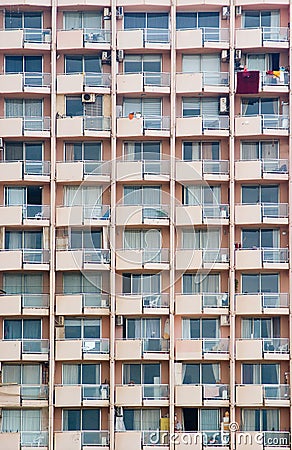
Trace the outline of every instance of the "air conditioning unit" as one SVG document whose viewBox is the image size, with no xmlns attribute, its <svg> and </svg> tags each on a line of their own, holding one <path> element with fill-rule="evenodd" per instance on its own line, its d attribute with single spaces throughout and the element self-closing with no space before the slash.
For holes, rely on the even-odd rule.
<svg viewBox="0 0 292 450">
<path fill-rule="evenodd" d="M 117 407 L 116 408 L 116 416 L 119 417 L 123 417 L 123 407 L 119 406 Z"/>
<path fill-rule="evenodd" d="M 228 6 L 223 6 L 222 11 L 222 17 L 223 21 L 224 19 L 226 20 L 230 15 L 230 10 Z"/>
<path fill-rule="evenodd" d="M 235 7 L 235 13 L 237 16 L 242 14 L 242 9 L 240 5 L 236 6 Z"/>
<path fill-rule="evenodd" d="M 242 56 L 242 51 L 240 50 L 235 50 L 235 60 L 237 61 L 241 60 Z"/>
<path fill-rule="evenodd" d="M 101 55 L 101 60 L 102 64 L 110 64 L 111 55 L 110 51 L 103 51 Z"/>
<path fill-rule="evenodd" d="M 122 326 L 123 324 L 123 317 L 122 315 L 118 315 L 117 317 L 116 315 L 116 325 L 118 326 Z"/>
<path fill-rule="evenodd" d="M 110 18 L 111 14 L 110 9 L 109 7 L 105 7 L 103 11 L 103 14 L 104 20 L 108 20 Z"/>
<path fill-rule="evenodd" d="M 221 256 L 221 262 L 223 263 L 227 263 L 228 261 L 228 255 L 225 253 L 224 252 Z"/>
<path fill-rule="evenodd" d="M 122 19 L 124 15 L 124 10 L 122 6 L 120 6 L 116 8 L 116 15 L 117 19 Z"/>
<path fill-rule="evenodd" d="M 64 326 L 64 316 L 58 316 L 56 317 L 55 318 L 55 325 L 56 327 L 60 327 Z"/>
<path fill-rule="evenodd" d="M 86 94 L 82 94 L 82 102 L 85 103 L 94 103 L 95 101 L 95 94 L 85 93 Z"/>
<path fill-rule="evenodd" d="M 220 97 L 219 108 L 219 112 L 222 113 L 226 113 L 227 111 L 227 97 Z"/>
<path fill-rule="evenodd" d="M 228 50 L 225 49 L 221 51 L 221 58 L 222 62 L 226 62 L 228 58 Z"/>
<path fill-rule="evenodd" d="M 117 53 L 117 58 L 118 62 L 122 62 L 124 58 L 124 50 L 118 50 Z"/>
<path fill-rule="evenodd" d="M 227 315 L 221 315 L 220 320 L 220 326 L 229 326 L 230 324 L 229 316 Z"/>
</svg>

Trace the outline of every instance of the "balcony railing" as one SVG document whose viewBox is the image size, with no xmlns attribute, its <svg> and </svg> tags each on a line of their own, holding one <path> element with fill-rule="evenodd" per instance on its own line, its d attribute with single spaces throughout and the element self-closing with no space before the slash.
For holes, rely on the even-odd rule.
<svg viewBox="0 0 292 450">
<path fill-rule="evenodd" d="M 21 385 L 20 394 L 21 392 L 21 399 L 24 400 L 47 400 L 48 398 L 48 386 L 46 385 Z"/>
<path fill-rule="evenodd" d="M 49 306 L 49 294 L 21 294 L 22 304 L 22 308 L 37 308 L 41 309 L 50 307 Z"/>
<path fill-rule="evenodd" d="M 24 249 L 22 250 L 23 258 L 23 263 L 38 264 L 48 264 L 50 261 L 50 254 L 49 250 L 41 249 Z M 16 251 L 20 251 L 18 250 L 13 250 Z"/>
<path fill-rule="evenodd" d="M 219 248 L 217 249 L 204 249 L 203 252 L 203 262 L 206 263 L 228 263 L 229 261 L 229 250 L 226 248 Z"/>
<path fill-rule="evenodd" d="M 166 44 L 170 42 L 170 32 L 168 29 L 150 28 L 145 28 L 143 31 L 144 36 L 143 37 L 144 39 L 144 43 L 150 44 L 153 43 L 162 44 Z"/>
<path fill-rule="evenodd" d="M 243 203 L 237 206 L 250 206 L 259 205 L 261 208 L 262 219 L 267 218 L 273 218 L 277 219 L 284 218 L 288 218 L 288 204 L 286 203 L 255 203 L 251 204 Z"/>
<path fill-rule="evenodd" d="M 261 72 L 261 82 L 262 86 L 288 86 L 290 77 L 289 76 L 289 72 L 285 71 L 284 71 L 278 76 L 271 74 L 266 73 L 268 72 Z"/>
<path fill-rule="evenodd" d="M 82 341 L 82 349 L 83 353 L 102 354 L 108 354 L 109 352 L 109 339 L 105 338 L 100 338 L 96 339 L 92 338 L 84 338 Z"/>
<path fill-rule="evenodd" d="M 31 354 L 47 354 L 49 350 L 49 340 L 47 339 L 22 339 L 21 341 L 22 349 L 22 353 Z M 9 340 L 10 342 L 13 340 Z"/>
<path fill-rule="evenodd" d="M 263 263 L 288 263 L 289 259 L 289 252 L 288 248 L 263 248 L 262 251 L 262 257 Z"/>
<path fill-rule="evenodd" d="M 227 115 L 222 116 L 210 115 L 203 115 L 203 130 L 228 130 L 229 128 L 229 116 Z"/>
<path fill-rule="evenodd" d="M 41 220 L 39 219 L 49 220 L 50 218 L 50 206 L 48 205 L 23 205 L 23 219 L 34 219 Z"/>
<path fill-rule="evenodd" d="M 266 115 L 262 115 L 262 126 L 264 130 L 267 129 L 271 129 L 288 130 L 289 128 L 289 116 L 276 114 L 264 114 Z"/>
<path fill-rule="evenodd" d="M 264 448 L 267 447 L 281 447 L 279 448 L 285 447 L 289 447 L 290 449 L 290 432 L 284 431 L 264 431 L 262 432 L 263 438 L 263 442 Z"/>
<path fill-rule="evenodd" d="M 203 384 L 203 399 L 206 400 L 228 400 L 229 398 L 229 386 L 225 384 L 221 384 L 217 383 L 215 384 Z"/>
<path fill-rule="evenodd" d="M 169 263 L 169 249 L 161 248 L 156 249 L 146 248 L 148 249 L 143 249 L 141 250 L 142 254 L 142 264 L 151 263 Z"/>
<path fill-rule="evenodd" d="M 41 132 L 50 131 L 50 117 L 30 117 L 27 116 L 23 117 L 23 131 L 39 131 Z"/>
<path fill-rule="evenodd" d="M 94 249 L 92 250 L 86 249 L 84 250 L 83 251 L 83 261 L 84 263 L 97 264 L 109 264 L 110 262 L 110 250 L 106 249 Z"/>
<path fill-rule="evenodd" d="M 170 129 L 170 117 L 152 115 L 154 116 L 144 116 L 143 119 L 143 129 L 146 130 L 152 130 L 169 131 Z"/>
<path fill-rule="evenodd" d="M 229 161 L 223 160 L 202 160 L 203 166 L 203 173 L 205 174 L 209 174 L 228 175 L 229 173 Z"/>
<path fill-rule="evenodd" d="M 46 30 L 39 29 L 25 28 L 23 29 L 24 35 L 24 42 L 27 43 L 37 43 L 46 44 L 51 43 L 51 30 L 49 29 L 44 29 Z"/>
<path fill-rule="evenodd" d="M 203 293 L 202 296 L 202 302 L 203 308 L 228 308 L 229 306 L 229 297 L 228 293 Z"/>
<path fill-rule="evenodd" d="M 169 161 L 163 160 L 142 160 L 142 171 L 144 176 L 147 175 L 169 175 L 170 170 L 170 166 Z"/>
<path fill-rule="evenodd" d="M 168 352 L 169 350 L 169 339 L 159 338 L 152 337 L 154 338 L 142 338 L 142 349 L 143 353 L 150 352 Z"/>
<path fill-rule="evenodd" d="M 262 27 L 262 37 L 263 41 L 278 42 L 288 42 L 289 38 L 289 29 L 285 27 Z"/>
<path fill-rule="evenodd" d="M 201 28 L 202 30 L 203 42 L 229 42 L 229 29 L 227 28 L 219 28 L 203 27 Z"/>
<path fill-rule="evenodd" d="M 285 338 L 263 338 L 262 340 L 263 348 L 263 352 L 266 353 L 276 353 L 285 354 L 289 353 L 289 340 Z"/>
<path fill-rule="evenodd" d="M 109 431 L 99 430 L 93 431 L 95 430 L 91 430 L 89 431 L 82 431 L 81 434 L 81 445 L 86 447 L 87 446 L 98 446 L 107 447 L 109 444 Z"/>
<path fill-rule="evenodd" d="M 84 43 L 110 43 L 111 35 L 111 30 L 108 30 L 96 28 L 86 28 L 84 29 L 83 30 L 83 35 Z"/>
<path fill-rule="evenodd" d="M 229 217 L 229 205 L 225 204 L 211 205 L 205 205 L 204 203 L 203 208 L 203 216 L 204 218 L 217 219 L 228 219 Z"/>
<path fill-rule="evenodd" d="M 262 160 L 262 167 L 263 173 L 271 173 L 276 174 L 274 173 L 283 174 L 288 173 L 288 160 L 286 159 L 264 159 L 266 160 Z"/>
<path fill-rule="evenodd" d="M 169 219 L 169 205 L 154 205 L 150 206 L 143 205 L 142 214 L 142 220 L 150 219 L 152 220 L 159 219 L 157 220 L 165 219 Z"/>
<path fill-rule="evenodd" d="M 287 308 L 289 305 L 289 294 L 287 293 L 272 293 L 268 292 L 270 293 L 241 293 L 236 295 L 243 296 L 261 296 L 261 303 L 263 308 Z"/>
<path fill-rule="evenodd" d="M 156 72 L 144 72 L 142 73 L 143 77 L 143 84 L 144 86 L 163 87 L 169 87 L 170 85 L 170 73 Z"/>
<path fill-rule="evenodd" d="M 169 386 L 165 384 L 146 384 L 142 385 L 142 392 L 143 400 L 165 400 L 169 398 Z"/>
<path fill-rule="evenodd" d="M 38 175 L 49 176 L 50 174 L 50 162 L 48 161 L 29 161 L 27 160 L 23 162 L 23 165 L 24 175 Z"/>
<path fill-rule="evenodd" d="M 142 302 L 143 308 L 151 309 L 152 308 L 168 308 L 169 306 L 169 294 L 165 293 L 160 293 L 162 294 L 143 294 L 142 297 Z"/>
<path fill-rule="evenodd" d="M 290 386 L 286 384 L 284 385 L 279 385 L 267 384 L 269 385 L 264 385 L 262 386 L 264 394 L 264 399 L 273 400 L 289 400 L 290 396 Z"/>
<path fill-rule="evenodd" d="M 83 126 L 85 131 L 110 131 L 111 125 L 111 121 L 110 117 L 94 116 L 84 116 L 83 121 Z"/>
<path fill-rule="evenodd" d="M 21 446 L 26 447 L 47 447 L 48 445 L 48 431 L 22 431 L 20 432 L 21 436 Z"/>
<path fill-rule="evenodd" d="M 227 72 L 220 72 L 216 73 L 210 72 L 204 72 L 202 73 L 203 77 L 203 86 L 229 86 L 229 73 Z"/>
<path fill-rule="evenodd" d="M 83 219 L 94 220 L 109 220 L 110 218 L 110 206 L 108 205 L 95 205 L 93 206 L 84 206 L 83 209 Z"/>
<path fill-rule="evenodd" d="M 100 385 L 91 385 L 87 384 L 89 385 L 82 385 L 82 399 L 85 400 L 108 400 L 109 398 L 109 385 L 104 384 Z"/>
<path fill-rule="evenodd" d="M 109 73 L 91 72 L 85 72 L 84 75 L 84 86 L 87 87 L 100 87 L 107 88 L 111 86 L 111 76 Z"/>
<path fill-rule="evenodd" d="M 23 74 L 23 81 L 24 87 L 36 87 L 49 88 L 51 85 L 51 74 L 49 73 L 26 72 L 25 72 Z"/>
<path fill-rule="evenodd" d="M 145 446 L 153 446 L 157 449 L 157 446 L 168 446 L 169 444 L 169 432 L 167 431 L 153 430 L 149 430 L 145 431 L 142 431 L 142 445 Z"/>
<path fill-rule="evenodd" d="M 202 341 L 203 345 L 202 350 L 203 348 L 203 353 L 228 353 L 229 351 L 229 339 L 227 338 L 203 338 Z"/>
</svg>

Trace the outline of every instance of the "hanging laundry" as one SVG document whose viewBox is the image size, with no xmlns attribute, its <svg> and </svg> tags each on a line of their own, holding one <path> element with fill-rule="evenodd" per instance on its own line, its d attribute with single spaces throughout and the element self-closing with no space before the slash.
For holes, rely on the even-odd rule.
<svg viewBox="0 0 292 450">
<path fill-rule="evenodd" d="M 236 93 L 241 94 L 257 94 L 259 91 L 260 72 L 258 71 L 249 71 L 245 68 L 243 71 L 237 72 L 237 88 Z"/>
</svg>

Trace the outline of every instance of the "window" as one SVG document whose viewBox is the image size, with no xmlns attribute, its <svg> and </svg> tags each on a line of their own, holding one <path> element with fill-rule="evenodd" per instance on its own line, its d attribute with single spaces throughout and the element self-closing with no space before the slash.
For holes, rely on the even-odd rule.
<svg viewBox="0 0 292 450">
<path fill-rule="evenodd" d="M 154 229 L 152 230 L 125 230 L 123 234 L 124 235 L 123 246 L 124 249 L 136 249 L 141 250 L 146 249 L 144 250 L 151 249 L 161 249 L 161 231 Z"/>
<path fill-rule="evenodd" d="M 160 409 L 129 409 L 124 408 L 123 415 L 124 425 L 126 430 L 145 430 L 149 431 L 158 430 L 160 426 L 160 421 L 161 413 Z"/>
<path fill-rule="evenodd" d="M 280 66 L 280 54 L 278 53 L 271 53 L 269 54 L 248 54 L 246 55 L 247 67 L 251 70 L 258 70 L 262 72 L 264 72 L 268 70 L 278 70 Z"/>
<path fill-rule="evenodd" d="M 213 438 L 214 440 L 214 431 L 220 430 L 220 409 L 211 409 L 199 408 L 201 409 L 193 408 L 183 408 L 182 413 L 183 411 L 184 431 L 210 431 L 210 433 L 204 433 L 204 442 L 206 443 Z"/>
<path fill-rule="evenodd" d="M 249 339 L 276 338 L 280 338 L 280 319 L 278 316 L 273 318 L 267 318 L 263 319 L 253 318 L 246 318 L 242 319 L 242 338 Z"/>
<path fill-rule="evenodd" d="M 191 339 L 212 338 L 219 338 L 219 323 L 218 319 L 187 319 L 183 318 L 182 321 L 182 333 L 183 339 Z"/>
<path fill-rule="evenodd" d="M 213 293 L 220 292 L 220 274 L 208 274 L 183 274 L 182 282 L 182 286 L 183 294 L 209 293 Z"/>
<path fill-rule="evenodd" d="M 86 338 L 91 339 L 91 338 L 95 339 L 99 339 L 101 336 L 101 319 L 65 319 L 65 339 L 77 339 Z"/>
<path fill-rule="evenodd" d="M 161 370 L 160 364 L 123 364 L 123 384 L 127 384 L 131 383 L 138 384 L 160 384 L 160 380 L 161 376 L 160 374 Z"/>
<path fill-rule="evenodd" d="M 101 12 L 93 12 L 89 11 L 75 12 L 69 11 L 71 12 L 64 12 L 64 26 L 65 30 L 78 29 L 94 29 L 92 30 L 100 29 L 102 24 L 102 16 Z"/>
<path fill-rule="evenodd" d="M 35 100 L 27 99 L 5 99 L 5 118 L 16 118 L 20 117 L 37 118 L 42 117 L 43 113 L 42 114 L 43 104 L 43 100 L 39 99 L 33 99 Z"/>
<path fill-rule="evenodd" d="M 5 273 L 3 276 L 3 286 L 4 290 L 8 295 L 23 294 L 40 294 L 43 290 L 43 274 L 33 274 L 29 273 L 25 274 L 13 273 Z"/>
<path fill-rule="evenodd" d="M 152 54 L 146 55 L 134 55 L 126 54 L 124 60 L 124 73 L 141 73 L 146 72 L 155 73 L 159 73 L 163 70 L 161 70 L 162 63 L 161 59 L 161 55 L 156 55 Z"/>
<path fill-rule="evenodd" d="M 25 218 L 41 218 L 43 213 L 42 202 L 42 187 L 38 186 L 29 186 L 25 187 L 5 187 L 5 206 L 23 206 L 26 208 L 23 212 Z"/>
<path fill-rule="evenodd" d="M 156 340 L 161 337 L 161 320 L 158 318 L 154 318 L 148 319 L 127 319 L 126 322 L 126 330 L 125 328 L 126 333 L 125 337 L 128 339 L 149 338 Z"/>
<path fill-rule="evenodd" d="M 219 73 L 221 68 L 221 63 L 219 54 L 212 54 L 200 55 L 192 54 L 190 55 L 186 54 L 182 56 L 182 73 L 196 73 L 200 72 L 207 73 L 211 72 L 213 73 Z M 208 76 L 206 82 L 207 84 Z"/>
<path fill-rule="evenodd" d="M 242 186 L 242 192 L 241 190 L 242 198 L 242 203 L 245 204 L 270 203 L 278 203 L 279 197 L 279 186 L 275 185 L 267 185 L 263 186 L 259 185 L 250 185 L 248 186 Z"/>
<path fill-rule="evenodd" d="M 124 194 L 123 199 L 125 205 L 156 205 L 156 206 L 161 204 L 161 186 L 124 186 Z"/>
<path fill-rule="evenodd" d="M 41 423 L 42 419 L 41 409 L 37 409 L 3 409 L 2 414 L 2 432 L 9 432 L 7 433 L 23 431 L 21 432 L 27 432 L 22 435 L 22 445 L 27 446 L 25 445 L 31 446 L 35 439 L 37 440 L 39 436 L 38 431 L 41 431 L 42 427 Z"/>
<path fill-rule="evenodd" d="M 256 294 L 259 293 L 279 293 L 279 274 L 264 274 L 260 273 L 258 274 L 242 274 L 242 293 Z"/>
<path fill-rule="evenodd" d="M 100 409 L 63 409 L 63 431 L 91 431 L 100 430 Z M 99 436 L 95 434 L 90 435 L 85 433 L 86 438 L 84 444 L 92 444 L 91 439 L 95 441 L 99 440 Z M 92 442 L 95 444 L 98 442 Z"/>
<path fill-rule="evenodd" d="M 124 143 L 124 156 L 125 160 L 132 161 L 150 160 L 155 161 L 161 159 L 161 142 L 154 142 L 128 142 Z"/>
<path fill-rule="evenodd" d="M 256 142 L 241 142 L 241 160 L 257 160 L 259 159 L 268 160 L 279 159 L 279 141 L 258 141 Z"/>
<path fill-rule="evenodd" d="M 220 186 L 209 186 L 193 185 L 183 186 L 183 205 L 219 205 L 221 197 L 221 190 Z"/>
<path fill-rule="evenodd" d="M 42 60 L 42 56 L 5 56 L 5 73 L 10 74 L 25 73 L 24 83 L 25 85 L 34 86 L 43 86 L 42 66 L 43 66 Z"/>
<path fill-rule="evenodd" d="M 96 73 L 102 73 L 101 59 L 99 55 L 65 55 L 65 73 L 68 74 Z"/>
<path fill-rule="evenodd" d="M 242 409 L 242 431 L 268 431 L 272 433 L 271 430 L 275 431 L 279 431 L 280 414 L 280 410 L 276 409 Z"/>
<path fill-rule="evenodd" d="M 243 28 L 252 28 L 267 27 L 272 28 L 279 27 L 280 20 L 279 11 L 244 11 L 242 16 L 243 22 Z"/>
<path fill-rule="evenodd" d="M 206 249 L 218 249 L 220 246 L 220 230 L 216 230 L 210 229 L 206 230 L 200 229 L 194 230 L 183 230 L 182 235 L 182 248 L 185 249 L 203 250 Z"/>
<path fill-rule="evenodd" d="M 220 380 L 220 366 L 218 363 L 210 364 L 197 364 L 190 363 L 182 365 L 182 384 L 214 384 Z"/>
<path fill-rule="evenodd" d="M 193 141 L 195 142 L 183 142 L 183 147 L 182 151 L 183 155 L 183 161 L 190 161 L 211 160 L 216 161 L 220 160 L 220 142 L 199 142 Z"/>
<path fill-rule="evenodd" d="M 219 12 L 178 12 L 176 16 L 176 26 L 177 30 L 187 29 L 208 28 L 219 28 L 219 23 L 220 21 L 219 16 Z"/>
<path fill-rule="evenodd" d="M 22 319 L 24 320 L 16 319 L 4 319 L 4 339 L 8 340 L 29 339 L 41 339 L 41 319 Z"/>
<path fill-rule="evenodd" d="M 100 384 L 100 373 L 101 369 L 100 364 L 63 364 L 62 369 L 62 381 L 64 385 L 96 385 Z"/>
<path fill-rule="evenodd" d="M 101 142 L 79 142 L 77 143 L 65 143 L 65 161 L 101 161 L 102 151 L 102 146 Z"/>
<path fill-rule="evenodd" d="M 242 229 L 242 247 L 247 249 L 258 248 L 278 248 L 279 244 L 279 229 Z"/>
<path fill-rule="evenodd" d="M 35 175 L 45 175 L 49 174 L 49 169 L 43 163 L 43 143 L 34 143 L 12 142 L 5 142 L 4 155 L 5 161 L 24 161 L 25 163 L 24 169 L 26 174 Z"/>
<path fill-rule="evenodd" d="M 279 364 L 242 364 L 242 384 L 279 384 L 279 378 L 280 368 Z"/>
<path fill-rule="evenodd" d="M 41 249 L 42 247 L 43 236 L 41 231 L 5 231 L 5 250 L 15 250 L 24 248 L 25 249 Z"/>
<path fill-rule="evenodd" d="M 102 199 L 102 190 L 100 186 L 64 186 L 64 206 L 88 206 L 101 205 Z"/>
<path fill-rule="evenodd" d="M 186 97 L 182 99 L 183 117 L 194 117 L 203 115 L 210 116 L 218 116 L 219 110 L 219 102 L 218 98 L 211 98 L 213 97 L 205 98 Z"/>
<path fill-rule="evenodd" d="M 77 274 L 73 272 L 65 272 L 63 275 L 63 290 L 64 294 L 70 294 L 93 293 L 101 293 L 102 289 L 102 275 L 99 273 L 87 273 Z"/>
<path fill-rule="evenodd" d="M 123 113 L 124 117 L 128 117 L 129 113 L 137 112 L 141 113 L 145 118 L 145 128 L 152 128 L 159 129 L 161 128 L 162 104 L 162 99 L 158 98 L 125 98 L 123 104 Z"/>
<path fill-rule="evenodd" d="M 42 373 L 40 364 L 2 364 L 2 379 L 3 383 L 14 383 L 22 385 L 38 385 L 42 384 Z"/>
<path fill-rule="evenodd" d="M 71 117 L 81 116 L 96 117 L 102 117 L 102 96 L 95 95 L 95 102 L 91 103 L 82 103 L 82 96 L 66 96 L 66 116 Z"/>
<path fill-rule="evenodd" d="M 101 249 L 101 242 L 102 234 L 101 230 L 71 230 L 70 235 L 70 250 L 91 249 Z"/>
<path fill-rule="evenodd" d="M 241 103 L 242 107 L 242 116 L 250 116 L 262 114 L 265 115 L 275 115 L 279 114 L 279 100 L 276 98 L 243 98 Z"/>
<path fill-rule="evenodd" d="M 130 13 L 126 12 L 124 15 L 124 30 L 131 29 L 143 29 L 147 28 L 152 29 L 169 29 L 169 18 L 168 13 Z"/>
<path fill-rule="evenodd" d="M 12 29 L 16 30 L 24 28 L 27 29 L 42 29 L 42 12 L 15 12 L 5 10 L 5 29 Z"/>
<path fill-rule="evenodd" d="M 161 292 L 161 274 L 132 274 L 124 273 L 122 276 L 123 294 L 156 294 Z"/>
</svg>

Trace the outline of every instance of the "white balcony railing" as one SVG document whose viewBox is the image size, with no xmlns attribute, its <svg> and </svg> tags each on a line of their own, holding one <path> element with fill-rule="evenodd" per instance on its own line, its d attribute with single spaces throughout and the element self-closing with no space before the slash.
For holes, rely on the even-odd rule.
<svg viewBox="0 0 292 450">
<path fill-rule="evenodd" d="M 22 255 L 23 263 L 38 264 L 48 264 L 50 261 L 50 251 L 45 249 L 22 249 Z M 16 251 L 20 251 L 18 250 L 13 250 Z"/>
<path fill-rule="evenodd" d="M 290 396 L 290 386 L 286 384 L 278 385 L 272 384 L 262 385 L 264 399 L 273 400 L 289 400 Z"/>
<path fill-rule="evenodd" d="M 228 400 L 229 398 L 229 385 L 217 383 L 215 384 L 203 384 L 203 399 L 206 400 Z"/>
<path fill-rule="evenodd" d="M 236 206 L 244 206 L 248 207 L 249 206 L 251 207 L 255 205 L 259 205 L 261 208 L 262 219 L 267 218 L 276 218 L 274 219 L 281 218 L 288 218 L 288 204 L 286 203 L 257 203 L 251 204 L 243 203 Z"/>
<path fill-rule="evenodd" d="M 109 385 L 105 384 L 98 385 L 90 384 L 83 384 L 82 387 L 82 399 L 85 400 L 108 400 L 109 398 Z"/>
<path fill-rule="evenodd" d="M 152 352 L 160 352 L 164 353 L 169 351 L 169 340 L 167 339 L 162 338 L 158 338 L 152 337 L 154 338 L 142 338 L 142 349 L 143 353 Z"/>
<path fill-rule="evenodd" d="M 143 129 L 146 130 L 152 130 L 169 131 L 170 129 L 170 117 L 152 115 L 154 116 L 144 116 L 143 119 Z"/>
<path fill-rule="evenodd" d="M 109 352 L 109 339 L 105 338 L 96 338 L 98 339 L 90 338 L 84 338 L 82 341 L 82 349 L 83 353 L 102 354 L 108 354 Z"/>
<path fill-rule="evenodd" d="M 288 130 L 289 128 L 289 117 L 285 115 L 273 114 L 265 114 L 263 115 L 262 116 L 262 124 L 263 130 L 267 129 L 271 129 Z"/>
<path fill-rule="evenodd" d="M 203 115 L 203 130 L 228 130 L 229 128 L 229 116 L 227 115 L 220 116 L 214 115 Z"/>
<path fill-rule="evenodd" d="M 289 38 L 289 29 L 286 27 L 263 27 L 261 28 L 262 32 L 262 37 L 263 41 L 276 42 L 288 42 Z"/>
<path fill-rule="evenodd" d="M 143 86 L 162 87 L 169 87 L 170 85 L 170 73 L 156 72 L 144 72 L 142 73 L 143 77 Z"/>
<path fill-rule="evenodd" d="M 229 205 L 226 204 L 210 205 L 203 204 L 203 216 L 204 218 L 217 219 L 228 219 L 229 217 Z"/>
<path fill-rule="evenodd" d="M 267 262 L 268 263 L 288 263 L 289 259 L 289 252 L 288 248 L 263 248 L 262 251 L 262 259 L 263 263 Z"/>
<path fill-rule="evenodd" d="M 155 44 L 168 44 L 170 41 L 170 32 L 168 29 L 150 28 L 146 28 L 143 30 L 144 38 L 144 43 L 150 44 L 154 43 Z"/>
<path fill-rule="evenodd" d="M 203 262 L 206 263 L 228 263 L 229 261 L 229 249 L 225 248 L 220 248 L 216 249 L 203 249 Z"/>
<path fill-rule="evenodd" d="M 203 338 L 202 341 L 203 345 L 202 350 L 203 348 L 203 353 L 228 353 L 229 351 L 229 338 Z"/>
<path fill-rule="evenodd" d="M 111 124 L 111 120 L 110 117 L 96 116 L 84 116 L 83 121 L 83 125 L 84 131 L 110 131 Z"/>
<path fill-rule="evenodd" d="M 210 72 L 204 72 L 202 73 L 203 77 L 203 86 L 229 86 L 229 73 L 227 72 L 220 72 L 216 73 Z"/>
<path fill-rule="evenodd" d="M 284 431 L 263 431 L 262 434 L 263 438 L 263 442 L 264 448 L 268 447 L 272 447 L 273 448 L 276 446 L 282 448 L 282 447 L 286 447 L 290 448 L 290 432 Z"/>
<path fill-rule="evenodd" d="M 143 205 L 142 214 L 142 219 L 143 221 L 147 219 L 155 220 L 155 219 L 159 220 L 164 219 L 169 219 L 169 205 L 148 205 L 150 206 Z"/>
<path fill-rule="evenodd" d="M 107 447 L 109 444 L 109 432 L 104 430 L 90 430 L 86 431 L 82 431 L 81 434 L 81 442 L 82 448 L 85 447 L 93 447 L 98 446 Z"/>
<path fill-rule="evenodd" d="M 23 117 L 23 131 L 28 131 L 41 132 L 50 131 L 50 117 L 30 117 L 27 116 Z"/>
<path fill-rule="evenodd" d="M 101 87 L 106 88 L 110 87 L 111 83 L 111 76 L 109 73 L 91 72 L 85 72 L 83 76 L 84 82 L 84 86 L 87 87 Z"/>
<path fill-rule="evenodd" d="M 228 308 L 229 306 L 229 297 L 228 293 L 202 293 L 202 304 L 203 308 Z"/>
<path fill-rule="evenodd" d="M 279 86 L 288 86 L 289 84 L 289 78 L 290 80 L 289 72 L 285 71 L 281 72 L 280 72 L 279 76 L 275 75 L 272 73 L 270 74 L 266 72 L 261 72 L 261 82 L 262 86 L 272 86 L 270 87 Z"/>
<path fill-rule="evenodd" d="M 23 219 L 32 219 L 41 220 L 39 219 L 49 220 L 50 218 L 50 206 L 48 205 L 31 205 L 27 204 L 29 205 L 23 205 Z"/>
<path fill-rule="evenodd" d="M 83 219 L 93 220 L 109 220 L 110 218 L 110 206 L 108 205 L 97 205 L 93 206 L 83 206 Z"/>
<path fill-rule="evenodd" d="M 47 447 L 48 445 L 48 431 L 21 431 L 20 434 L 21 436 L 20 443 L 22 447 L 33 447 L 31 448 L 38 447 Z"/>
<path fill-rule="evenodd" d="M 202 27 L 203 42 L 224 42 L 228 43 L 229 41 L 229 29 L 227 28 L 220 28 Z"/>
<path fill-rule="evenodd" d="M 51 74 L 49 73 L 28 72 L 27 72 L 23 72 L 23 83 L 24 87 L 32 87 L 30 88 L 36 87 L 49 88 L 51 85 Z"/>
<path fill-rule="evenodd" d="M 263 173 L 284 174 L 288 173 L 288 160 L 286 159 L 264 159 L 266 160 L 262 160 L 262 169 Z"/>
<path fill-rule="evenodd" d="M 99 28 L 86 28 L 84 29 L 83 30 L 83 36 L 84 42 L 85 44 L 90 43 L 98 44 L 99 43 L 110 43 L 111 35 L 111 30 L 107 30 Z"/>
<path fill-rule="evenodd" d="M 165 400 L 169 398 L 169 386 L 165 384 L 146 384 L 142 385 L 142 394 L 143 400 Z"/>
<path fill-rule="evenodd" d="M 48 398 L 48 385 L 35 385 L 23 384 L 20 389 L 21 399 L 24 400 L 47 400 Z"/>
<path fill-rule="evenodd" d="M 49 294 L 21 294 L 21 302 L 22 308 L 32 308 L 41 309 L 48 308 L 49 306 Z"/>
<path fill-rule="evenodd" d="M 202 160 L 203 166 L 203 173 L 205 174 L 209 174 L 228 175 L 229 173 L 229 161 L 225 160 Z"/>
<path fill-rule="evenodd" d="M 261 298 L 261 302 L 262 308 L 288 308 L 289 304 L 289 294 L 287 293 L 272 293 L 268 292 L 270 293 L 241 293 L 236 295 L 241 296 L 260 296 Z"/>
</svg>

